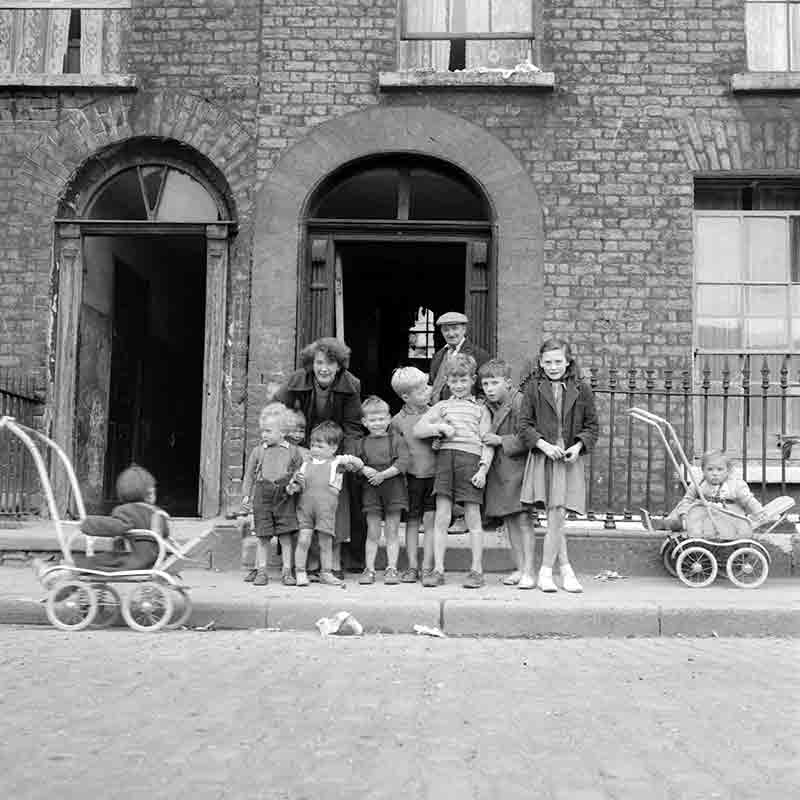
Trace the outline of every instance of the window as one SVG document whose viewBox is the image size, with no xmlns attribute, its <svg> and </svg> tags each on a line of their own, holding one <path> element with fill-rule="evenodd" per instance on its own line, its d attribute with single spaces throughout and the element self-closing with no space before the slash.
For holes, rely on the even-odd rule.
<svg viewBox="0 0 800 800">
<path fill-rule="evenodd" d="M 434 342 L 435 331 L 434 312 L 427 308 L 419 306 L 414 323 L 409 329 L 409 344 L 408 359 L 428 360 L 432 359 L 436 349 Z"/>
<path fill-rule="evenodd" d="M 789 433 L 800 427 L 800 401 L 797 382 L 800 366 L 800 180 L 766 179 L 695 181 L 694 307 L 696 358 L 696 386 L 710 381 L 710 393 L 722 395 L 723 383 L 729 386 L 732 405 L 727 409 L 729 431 L 723 431 L 723 397 L 711 397 L 708 409 L 708 428 L 703 442 L 695 442 L 698 453 L 705 446 L 722 447 L 740 454 L 746 446 L 749 458 L 759 458 L 765 434 L 769 443 L 768 458 L 778 460 L 775 435 L 782 430 L 782 411 L 780 397 L 781 368 L 790 368 L 786 424 Z M 764 420 L 762 381 L 767 381 L 770 395 Z M 704 411 L 696 410 L 695 432 L 700 436 Z M 744 381 L 750 381 L 750 400 L 742 399 Z M 743 418 L 747 428 L 745 445 L 740 426 Z M 740 429 L 733 434 L 730 426 L 738 419 Z"/>
<path fill-rule="evenodd" d="M 532 60 L 532 48 L 535 38 L 533 0 L 404 0 L 402 7 L 402 24 L 399 69 L 430 69 L 437 71 L 486 68 L 509 69 Z"/>
<path fill-rule="evenodd" d="M 0 0 L 0 75 L 67 75 L 72 74 L 93 75 L 122 73 L 123 44 L 130 22 L 131 0 L 106 0 L 87 9 L 80 0 L 64 0 L 57 9 L 33 0 Z"/>
<path fill-rule="evenodd" d="M 107 182 L 90 202 L 87 215 L 89 219 L 102 220 L 136 220 L 156 222 L 217 222 L 220 218 L 216 202 L 202 184 L 194 178 L 180 170 L 158 164 L 151 164 L 134 167 L 121 171 Z"/>
<path fill-rule="evenodd" d="M 747 62 L 749 71 L 791 71 L 800 70 L 800 0 L 746 0 L 746 12 Z"/>
</svg>

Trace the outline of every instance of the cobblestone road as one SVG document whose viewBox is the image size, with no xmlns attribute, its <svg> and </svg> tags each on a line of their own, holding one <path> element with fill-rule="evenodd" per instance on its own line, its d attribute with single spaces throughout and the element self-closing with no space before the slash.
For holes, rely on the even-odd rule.
<svg viewBox="0 0 800 800">
<path fill-rule="evenodd" d="M 380 637 L 322 639 L 315 635 L 260 632 L 187 632 L 148 636 L 118 630 L 66 635 L 53 630 L 0 628 L 0 796 L 5 800 L 37 800 L 41 798 L 285 800 L 354 798 L 584 800 L 643 798 L 647 800 L 766 800 L 796 797 L 800 783 L 800 644 L 792 640 L 569 640 L 509 641 Z"/>
</svg>

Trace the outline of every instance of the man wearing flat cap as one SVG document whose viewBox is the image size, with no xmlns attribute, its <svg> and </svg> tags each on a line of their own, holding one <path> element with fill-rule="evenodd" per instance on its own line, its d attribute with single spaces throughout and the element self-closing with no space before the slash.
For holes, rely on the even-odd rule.
<svg viewBox="0 0 800 800">
<path fill-rule="evenodd" d="M 449 397 L 450 393 L 446 380 L 444 367 L 448 359 L 457 354 L 471 355 L 475 360 L 478 368 L 491 358 L 490 354 L 470 341 L 466 335 L 468 323 L 468 319 L 466 315 L 460 312 L 451 311 L 443 314 L 436 320 L 436 325 L 439 326 L 446 343 L 444 347 L 437 351 L 433 356 L 430 367 L 430 378 L 433 386 L 431 400 L 432 404 Z M 482 394 L 481 388 L 477 380 L 473 391 Z"/>
</svg>

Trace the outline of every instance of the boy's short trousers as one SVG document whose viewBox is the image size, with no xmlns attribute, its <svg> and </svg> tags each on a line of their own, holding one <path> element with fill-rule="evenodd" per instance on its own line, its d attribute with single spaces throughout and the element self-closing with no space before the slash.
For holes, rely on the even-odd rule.
<svg viewBox="0 0 800 800">
<path fill-rule="evenodd" d="M 333 536 L 335 533 L 338 496 L 312 497 L 302 495 L 297 508 L 297 517 L 300 530 L 310 530 Z"/>
<path fill-rule="evenodd" d="M 422 478 L 407 474 L 408 508 L 407 517 L 411 519 L 419 519 L 426 512 L 435 510 L 435 500 L 433 492 L 434 488 L 434 476 Z"/>
<path fill-rule="evenodd" d="M 478 470 L 480 463 L 480 459 L 478 455 L 450 449 L 445 449 L 437 451 L 436 464 L 436 472 L 433 491 L 435 495 L 440 495 L 450 498 L 453 502 L 482 504 L 483 499 L 483 489 L 479 489 L 470 482 L 472 478 Z"/>
<path fill-rule="evenodd" d="M 408 496 L 404 475 L 398 475 L 385 481 L 378 486 L 372 486 L 365 478 L 362 489 L 362 510 L 363 514 L 374 513 L 382 514 L 405 511 L 408 507 Z"/>
<path fill-rule="evenodd" d="M 253 518 L 254 524 L 253 535 L 262 538 L 269 538 L 294 533 L 298 530 L 298 520 L 296 512 L 296 498 L 285 494 L 285 484 L 268 481 L 258 481 L 255 485 L 253 500 Z"/>
<path fill-rule="evenodd" d="M 294 497 L 286 494 L 286 484 L 269 481 L 257 481 L 253 494 L 253 536 L 267 538 L 297 532 L 297 515 L 296 510 L 297 502 Z"/>
</svg>

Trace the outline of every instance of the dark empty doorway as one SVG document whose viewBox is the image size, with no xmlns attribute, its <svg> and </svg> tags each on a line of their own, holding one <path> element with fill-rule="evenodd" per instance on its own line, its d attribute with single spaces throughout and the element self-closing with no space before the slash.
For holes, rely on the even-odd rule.
<svg viewBox="0 0 800 800">
<path fill-rule="evenodd" d="M 466 244 L 462 243 L 343 243 L 337 249 L 341 262 L 343 283 L 344 339 L 352 349 L 351 370 L 361 379 L 363 395 L 377 394 L 399 408 L 390 386 L 391 371 L 398 366 L 412 364 L 427 372 L 434 349 L 442 345 L 437 331 L 435 340 L 433 320 L 446 310 L 464 310 Z"/>
<path fill-rule="evenodd" d="M 153 472 L 158 483 L 159 502 L 174 516 L 198 515 L 205 326 L 206 240 L 199 235 L 125 236 L 88 236 L 85 241 L 86 268 L 80 329 L 77 425 L 79 475 L 85 480 L 87 507 L 108 509 L 116 503 L 114 484 L 119 472 L 134 461 Z"/>
</svg>

